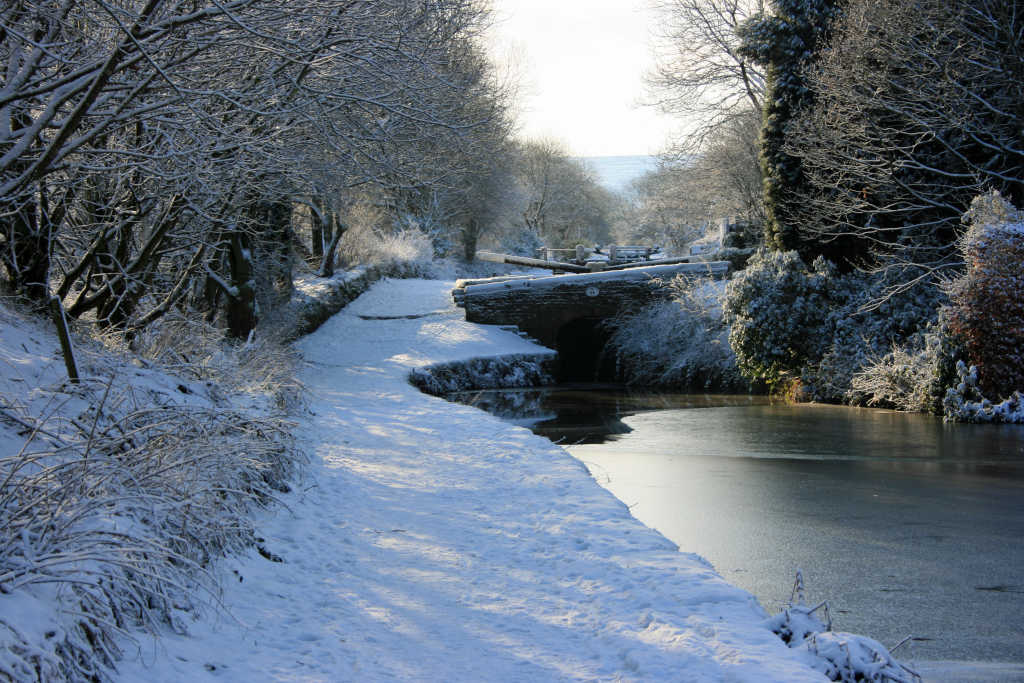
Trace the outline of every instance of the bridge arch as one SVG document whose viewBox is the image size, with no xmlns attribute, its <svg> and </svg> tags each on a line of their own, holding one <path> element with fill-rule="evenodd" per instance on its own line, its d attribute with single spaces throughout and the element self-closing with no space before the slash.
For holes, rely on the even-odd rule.
<svg viewBox="0 0 1024 683">
<path fill-rule="evenodd" d="M 581 316 L 563 323 L 556 331 L 554 348 L 558 352 L 559 364 L 559 382 L 616 381 L 614 358 L 609 352 L 608 345 L 611 333 L 606 323 L 607 318 L 595 316 Z"/>
</svg>

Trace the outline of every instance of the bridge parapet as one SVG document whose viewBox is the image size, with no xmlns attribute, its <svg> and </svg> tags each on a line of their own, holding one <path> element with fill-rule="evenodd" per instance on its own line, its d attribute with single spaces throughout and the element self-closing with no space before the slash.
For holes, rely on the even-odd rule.
<svg viewBox="0 0 1024 683">
<path fill-rule="evenodd" d="M 557 348 L 559 330 L 568 323 L 580 319 L 601 319 L 613 317 L 624 311 L 635 310 L 652 301 L 672 295 L 668 283 L 678 275 L 723 277 L 728 273 L 729 263 L 723 262 L 663 265 L 581 274 L 467 283 L 460 293 L 457 288 L 452 295 L 466 308 L 466 319 L 472 322 L 491 324 L 514 325 L 547 346 Z"/>
</svg>

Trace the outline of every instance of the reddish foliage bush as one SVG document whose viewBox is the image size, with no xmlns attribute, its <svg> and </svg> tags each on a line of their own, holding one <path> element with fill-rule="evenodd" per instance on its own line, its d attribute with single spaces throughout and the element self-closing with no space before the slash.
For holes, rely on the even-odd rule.
<svg viewBox="0 0 1024 683">
<path fill-rule="evenodd" d="M 971 364 L 977 366 L 979 389 L 990 398 L 1009 396 L 1015 390 L 1024 389 L 1024 217 L 996 193 L 976 198 L 965 218 L 971 224 L 962 239 L 961 245 L 966 264 L 966 273 L 953 286 L 951 293 L 952 303 L 951 328 L 962 340 Z"/>
</svg>

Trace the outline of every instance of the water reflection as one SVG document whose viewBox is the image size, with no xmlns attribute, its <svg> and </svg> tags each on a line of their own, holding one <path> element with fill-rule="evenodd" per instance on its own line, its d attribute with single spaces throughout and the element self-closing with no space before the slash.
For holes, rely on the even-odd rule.
<svg viewBox="0 0 1024 683">
<path fill-rule="evenodd" d="M 462 392 L 448 396 L 451 400 L 473 406 L 528 428 L 562 445 L 593 445 L 617 442 L 630 433 L 630 448 L 657 451 L 683 443 L 690 453 L 718 457 L 861 461 L 864 467 L 881 471 L 909 471 L 1013 477 L 1024 476 L 1024 426 L 948 424 L 933 416 L 876 409 L 813 404 L 792 405 L 762 396 L 631 392 L 618 386 L 581 384 L 556 387 Z"/>
<path fill-rule="evenodd" d="M 598 444 L 613 440 L 620 435 L 630 433 L 633 429 L 624 419 L 644 412 L 683 409 L 740 406 L 769 405 L 769 398 L 757 396 L 705 395 L 639 392 L 632 392 L 618 385 L 606 384 L 571 384 L 554 387 L 457 392 L 448 395 L 449 400 L 476 407 L 511 422 L 523 426 L 562 445 Z"/>
<path fill-rule="evenodd" d="M 709 559 L 727 580 L 752 592 L 768 610 L 784 604 L 797 567 L 808 577 L 810 599 L 829 599 L 840 630 L 865 633 L 890 646 L 909 634 L 919 638 L 900 652 L 907 659 L 1024 662 L 1024 426 L 949 425 L 933 417 L 835 406 L 773 404 L 765 397 L 644 394 L 579 386 L 571 388 L 477 393 L 461 399 L 518 422 L 562 444 L 589 467 L 595 478 L 630 506 L 634 515 L 680 545 Z"/>
</svg>

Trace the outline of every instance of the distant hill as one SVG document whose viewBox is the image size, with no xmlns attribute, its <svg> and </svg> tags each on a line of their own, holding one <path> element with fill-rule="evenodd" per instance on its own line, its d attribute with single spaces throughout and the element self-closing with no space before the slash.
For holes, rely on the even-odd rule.
<svg viewBox="0 0 1024 683">
<path fill-rule="evenodd" d="M 606 156 L 584 157 L 579 158 L 594 169 L 598 176 L 599 184 L 612 191 L 619 192 L 625 189 L 631 181 L 647 172 L 656 168 L 657 164 L 657 157 L 646 155 L 638 155 L 634 156 Z"/>
</svg>

